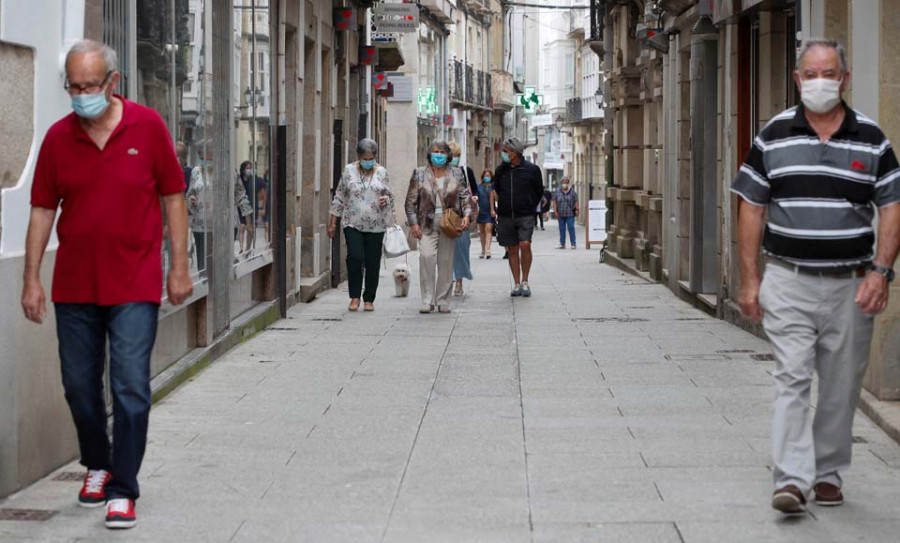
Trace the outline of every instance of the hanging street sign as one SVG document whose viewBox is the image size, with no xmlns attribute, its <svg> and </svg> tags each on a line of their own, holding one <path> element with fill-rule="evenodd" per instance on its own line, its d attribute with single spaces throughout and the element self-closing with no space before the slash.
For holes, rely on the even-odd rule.
<svg viewBox="0 0 900 543">
<path fill-rule="evenodd" d="M 417 4 L 413 3 L 382 3 L 375 6 L 373 10 L 373 20 L 376 32 L 389 33 L 409 33 L 418 31 L 419 25 L 419 9 Z"/>
<path fill-rule="evenodd" d="M 533 86 L 526 86 L 524 94 L 516 94 L 516 103 L 517 107 L 522 107 L 525 109 L 525 113 L 532 113 L 537 110 L 538 106 L 543 105 L 543 95 L 537 94 L 537 89 Z"/>
<path fill-rule="evenodd" d="M 436 100 L 436 93 L 434 87 L 420 87 L 418 90 L 417 103 L 420 116 L 433 116 L 438 110 Z"/>
</svg>

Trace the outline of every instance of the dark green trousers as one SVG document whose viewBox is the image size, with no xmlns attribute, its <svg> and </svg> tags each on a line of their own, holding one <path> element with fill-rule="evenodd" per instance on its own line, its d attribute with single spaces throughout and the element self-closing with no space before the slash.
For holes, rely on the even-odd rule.
<svg viewBox="0 0 900 543">
<path fill-rule="evenodd" d="M 349 294 L 351 299 L 362 298 L 364 302 L 374 302 L 378 288 L 384 233 L 362 232 L 353 228 L 344 228 L 344 232 L 347 249 L 347 257 L 346 261 L 348 272 Z M 365 282 L 365 291 L 363 294 L 363 286 Z"/>
</svg>

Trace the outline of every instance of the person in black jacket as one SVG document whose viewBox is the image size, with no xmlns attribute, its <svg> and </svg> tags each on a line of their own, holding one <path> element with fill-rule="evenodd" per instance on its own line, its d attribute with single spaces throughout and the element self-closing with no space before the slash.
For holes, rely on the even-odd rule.
<svg viewBox="0 0 900 543">
<path fill-rule="evenodd" d="M 552 195 L 550 191 L 544 188 L 543 194 L 540 205 L 540 209 L 537 211 L 536 216 L 540 224 L 540 228 L 543 232 L 545 229 L 544 224 L 545 216 L 549 211 L 551 207 L 551 203 Z"/>
<path fill-rule="evenodd" d="M 535 211 L 542 198 L 544 189 L 541 171 L 539 167 L 523 158 L 524 145 L 517 137 L 510 137 L 504 141 L 501 151 L 502 164 L 497 167 L 495 173 L 494 191 L 491 196 L 496 204 L 498 242 L 509 250 L 509 262 L 515 284 L 510 296 L 521 296 L 528 297 L 532 294 L 528 280 L 532 261 L 531 241 L 536 223 Z"/>
</svg>

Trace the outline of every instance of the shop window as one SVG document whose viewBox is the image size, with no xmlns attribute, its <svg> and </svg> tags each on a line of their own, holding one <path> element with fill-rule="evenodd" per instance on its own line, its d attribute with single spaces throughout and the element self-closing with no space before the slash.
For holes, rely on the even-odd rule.
<svg viewBox="0 0 900 543">
<path fill-rule="evenodd" d="M 237 276 L 244 275 L 271 261 L 271 236 L 270 221 L 271 209 L 270 126 L 271 88 L 267 63 L 270 50 L 269 0 L 237 0 L 235 4 L 234 25 L 234 65 L 232 91 L 239 93 L 232 96 L 236 130 L 233 143 L 235 207 L 233 211 L 235 268 Z"/>
<path fill-rule="evenodd" d="M 210 87 L 204 80 L 204 51 L 209 50 L 205 41 L 203 18 L 206 0 L 135 0 L 134 5 L 135 32 L 132 50 L 127 40 L 120 43 L 120 59 L 127 59 L 133 53 L 136 62 L 132 69 L 123 65 L 123 75 L 131 74 L 133 94 L 129 98 L 156 110 L 166 123 L 174 143 L 186 185 L 185 195 L 189 216 L 189 232 L 187 241 L 190 270 L 196 284 L 206 281 L 209 252 L 208 238 L 211 225 L 212 154 L 209 142 L 205 138 L 209 124 L 208 105 L 211 101 Z M 166 228 L 163 249 L 163 265 L 166 272 L 171 262 L 171 241 Z M 117 35 L 114 27 L 103 31 L 114 39 Z"/>
</svg>

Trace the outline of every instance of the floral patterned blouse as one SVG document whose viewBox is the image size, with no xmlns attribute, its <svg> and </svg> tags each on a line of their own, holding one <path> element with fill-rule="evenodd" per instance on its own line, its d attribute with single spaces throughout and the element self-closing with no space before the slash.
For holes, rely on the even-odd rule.
<svg viewBox="0 0 900 543">
<path fill-rule="evenodd" d="M 353 228 L 362 232 L 384 232 L 393 223 L 390 218 L 394 208 L 394 202 L 387 170 L 385 167 L 377 164 L 372 171 L 362 174 L 357 161 L 346 166 L 334 196 L 330 211 L 333 216 L 340 217 L 342 228 Z M 378 199 L 382 196 L 387 196 L 389 200 L 387 207 L 380 207 Z"/>
</svg>

